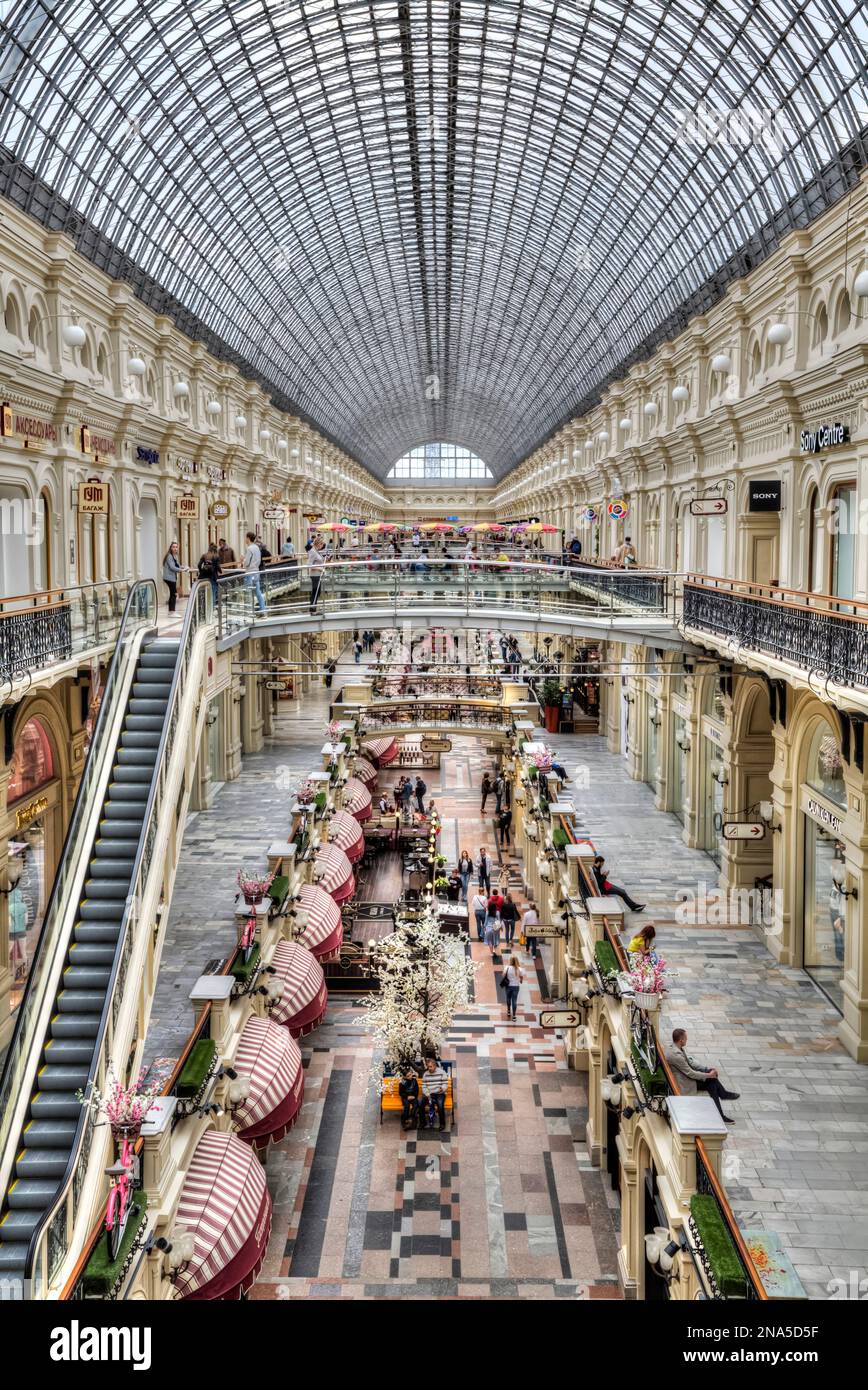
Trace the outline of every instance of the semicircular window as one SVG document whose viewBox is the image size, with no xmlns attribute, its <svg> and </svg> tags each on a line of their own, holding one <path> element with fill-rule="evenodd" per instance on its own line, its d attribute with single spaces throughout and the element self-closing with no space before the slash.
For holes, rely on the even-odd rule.
<svg viewBox="0 0 868 1390">
<path fill-rule="evenodd" d="M 387 475 L 388 480 L 415 479 L 429 481 L 446 481 L 469 478 L 484 480 L 493 480 L 493 475 L 483 460 L 467 448 L 448 442 L 430 442 L 413 448 L 397 461 Z"/>
<path fill-rule="evenodd" d="M 824 795 L 835 804 L 843 808 L 847 805 L 843 760 L 840 743 L 828 724 L 824 721 L 818 727 L 814 734 L 808 756 L 807 771 L 807 781 L 812 788 Z"/>
</svg>

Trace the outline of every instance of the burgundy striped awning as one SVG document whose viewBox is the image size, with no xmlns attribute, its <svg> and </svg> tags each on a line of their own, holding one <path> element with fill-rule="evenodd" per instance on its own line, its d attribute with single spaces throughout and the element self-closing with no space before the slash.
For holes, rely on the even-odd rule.
<svg viewBox="0 0 868 1390">
<path fill-rule="evenodd" d="M 339 810 L 334 813 L 330 821 L 328 830 L 329 838 L 328 842 L 336 845 L 344 851 L 352 864 L 361 857 L 364 851 L 364 835 L 359 823 L 356 818 L 345 810 Z"/>
<path fill-rule="evenodd" d="M 372 801 L 370 793 L 363 783 L 354 778 L 350 778 L 347 782 L 344 792 L 343 801 L 343 809 L 350 813 L 355 819 L 361 823 L 370 818 L 372 811 Z"/>
<path fill-rule="evenodd" d="M 392 735 L 364 741 L 362 747 L 364 753 L 374 758 L 378 766 L 382 767 L 391 763 L 398 756 L 398 744 Z"/>
<path fill-rule="evenodd" d="M 294 1038 L 312 1031 L 321 1021 L 327 1008 L 327 990 L 322 967 L 309 949 L 297 942 L 280 942 L 276 949 L 270 963 L 284 983 L 284 993 L 271 1012 L 271 1020 L 288 1028 Z"/>
<path fill-rule="evenodd" d="M 350 898 L 355 891 L 355 881 L 351 864 L 346 854 L 339 846 L 328 842 L 320 847 L 313 868 L 314 882 L 332 896 L 338 904 Z"/>
<path fill-rule="evenodd" d="M 252 1286 L 262 1263 L 270 1231 L 272 1206 L 265 1179 L 265 1171 L 252 1148 L 233 1135 L 212 1129 L 204 1132 L 193 1154 L 181 1194 L 173 1225 L 194 1235 L 194 1256 L 179 1274 L 174 1288 L 182 1298 L 194 1300 L 237 1300 Z"/>
<path fill-rule="evenodd" d="M 365 784 L 369 788 L 375 784 L 377 779 L 377 771 L 373 764 L 364 758 L 357 757 L 354 764 L 353 771 L 353 776 Z"/>
<path fill-rule="evenodd" d="M 245 1024 L 232 1065 L 239 1074 L 250 1079 L 249 1095 L 234 1114 L 241 1139 L 260 1150 L 282 1139 L 295 1122 L 303 1101 L 304 1091 L 304 1074 L 300 1049 L 288 1030 L 268 1020 L 252 1015 Z"/>
<path fill-rule="evenodd" d="M 301 887 L 298 908 L 307 914 L 307 922 L 299 932 L 298 938 L 322 964 L 339 958 L 343 938 L 343 923 L 340 909 L 332 897 L 318 885 L 306 884 Z M 361 833 L 358 823 L 350 816 L 349 821 Z"/>
</svg>

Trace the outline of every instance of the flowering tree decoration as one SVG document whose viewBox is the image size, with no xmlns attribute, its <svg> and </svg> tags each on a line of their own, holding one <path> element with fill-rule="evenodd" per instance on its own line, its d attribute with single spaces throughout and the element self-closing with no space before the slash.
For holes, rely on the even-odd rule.
<svg viewBox="0 0 868 1390">
<path fill-rule="evenodd" d="M 75 1096 L 81 1104 L 91 1110 L 103 1115 L 110 1125 L 113 1134 L 122 1135 L 138 1134 L 160 1088 L 159 1079 L 147 1087 L 143 1086 L 141 1074 L 125 1086 L 111 1070 L 107 1074 L 108 1090 L 104 1093 L 91 1081 L 84 1090 L 79 1089 Z"/>
<path fill-rule="evenodd" d="M 338 740 L 341 734 L 341 726 L 339 721 L 333 720 L 327 725 L 327 733 L 329 740 L 333 743 Z"/>
<path fill-rule="evenodd" d="M 237 873 L 237 884 L 247 904 L 253 904 L 260 903 L 274 880 L 274 872 L 263 873 L 258 870 L 252 870 L 242 867 Z"/>
<path fill-rule="evenodd" d="M 533 755 L 533 765 L 540 771 L 547 771 L 551 770 L 552 764 L 552 755 L 550 749 L 537 750 Z"/>
<path fill-rule="evenodd" d="M 447 935 L 441 932 L 437 912 L 427 901 L 417 919 L 401 923 L 393 934 L 382 939 L 371 950 L 371 964 L 379 979 L 379 993 L 366 1001 L 367 1013 L 365 1025 L 392 1068 L 412 1063 L 430 1048 L 439 1053 L 455 1013 L 468 1005 L 469 990 L 478 966 L 464 954 L 468 937 Z"/>
<path fill-rule="evenodd" d="M 308 779 L 299 786 L 296 795 L 296 800 L 301 805 L 305 805 L 310 803 L 314 800 L 317 789 L 316 785 L 312 780 Z"/>
</svg>

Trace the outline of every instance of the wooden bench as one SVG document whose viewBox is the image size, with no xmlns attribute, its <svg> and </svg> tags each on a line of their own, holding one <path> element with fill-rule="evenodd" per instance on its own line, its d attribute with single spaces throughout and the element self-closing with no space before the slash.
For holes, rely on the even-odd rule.
<svg viewBox="0 0 868 1390">
<path fill-rule="evenodd" d="M 384 1114 L 391 1113 L 402 1114 L 403 1102 L 399 1092 L 401 1076 L 393 1075 L 383 1077 L 381 1088 L 380 1103 L 380 1123 L 383 1123 Z M 444 1108 L 445 1114 L 451 1114 L 453 1127 L 457 1105 L 457 1099 L 452 1061 L 441 1061 L 440 1065 L 447 1074 L 447 1087 Z M 420 1076 L 419 1081 L 420 1090 L 419 1105 L 425 1103 L 422 1091 L 422 1081 Z"/>
</svg>

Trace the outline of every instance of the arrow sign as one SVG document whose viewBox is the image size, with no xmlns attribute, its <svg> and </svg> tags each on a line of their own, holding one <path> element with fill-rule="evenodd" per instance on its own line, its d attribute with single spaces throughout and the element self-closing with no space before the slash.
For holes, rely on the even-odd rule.
<svg viewBox="0 0 868 1390">
<path fill-rule="evenodd" d="M 694 499 L 690 503 L 690 513 L 695 516 L 712 515 L 722 515 L 728 511 L 728 502 L 726 498 L 719 497 Z"/>
<path fill-rule="evenodd" d="M 561 1029 L 574 1028 L 581 1025 L 581 1017 L 579 1011 L 564 1009 L 560 1010 L 543 1011 L 539 1015 L 539 1024 L 542 1028 Z"/>
<path fill-rule="evenodd" d="M 728 841 L 745 840 L 757 840 L 765 836 L 765 825 L 761 822 L 724 822 L 722 828 L 723 839 Z"/>
</svg>

